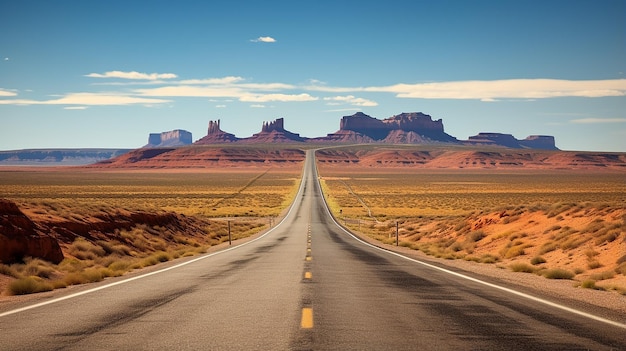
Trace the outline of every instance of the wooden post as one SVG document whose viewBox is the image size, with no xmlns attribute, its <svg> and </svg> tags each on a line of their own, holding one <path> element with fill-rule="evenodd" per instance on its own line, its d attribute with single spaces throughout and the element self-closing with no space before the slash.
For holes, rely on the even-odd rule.
<svg viewBox="0 0 626 351">
<path fill-rule="evenodd" d="M 229 245 L 232 245 L 231 227 L 231 222 L 232 221 L 228 220 L 228 233 L 229 241 Z"/>
</svg>

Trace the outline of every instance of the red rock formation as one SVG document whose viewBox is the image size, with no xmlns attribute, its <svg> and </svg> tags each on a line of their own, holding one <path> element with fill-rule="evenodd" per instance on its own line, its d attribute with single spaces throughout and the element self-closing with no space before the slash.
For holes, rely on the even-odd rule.
<svg viewBox="0 0 626 351">
<path fill-rule="evenodd" d="M 299 135 L 300 134 L 293 133 L 284 129 L 284 118 L 279 118 L 271 122 L 264 122 L 260 133 L 255 134 L 249 138 L 242 139 L 242 141 L 249 143 L 277 143 L 300 142 L 307 140 Z"/>
<path fill-rule="evenodd" d="M 58 263 L 62 261 L 64 257 L 60 247 L 56 239 L 47 235 L 42 233 L 34 222 L 21 212 L 15 203 L 8 200 L 0 199 L 0 262 L 7 263 L 20 261 L 27 256 L 39 258 L 50 261 L 54 263 Z"/>
<path fill-rule="evenodd" d="M 216 121 L 209 121 L 208 130 L 207 135 L 194 143 L 194 144 L 199 145 L 219 144 L 237 142 L 235 141 L 241 140 L 233 134 L 222 131 L 220 127 L 220 121 L 219 119 Z"/>
<path fill-rule="evenodd" d="M 340 124 L 340 131 L 330 134 L 325 138 L 318 138 L 314 141 L 335 141 L 350 142 L 351 140 L 341 140 L 341 136 L 349 136 L 353 139 L 356 139 L 353 135 L 344 133 L 347 131 L 351 131 L 367 137 L 376 142 L 406 144 L 436 142 L 457 142 L 456 138 L 449 135 L 444 132 L 443 124 L 441 119 L 433 121 L 431 116 L 421 113 L 404 113 L 382 120 L 371 117 L 361 112 L 358 112 L 353 115 L 342 117 Z"/>
</svg>

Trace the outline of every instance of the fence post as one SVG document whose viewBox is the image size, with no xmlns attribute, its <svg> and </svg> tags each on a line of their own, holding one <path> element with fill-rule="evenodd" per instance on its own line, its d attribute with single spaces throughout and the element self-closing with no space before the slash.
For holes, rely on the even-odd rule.
<svg viewBox="0 0 626 351">
<path fill-rule="evenodd" d="M 231 227 L 231 222 L 232 221 L 228 220 L 228 233 L 229 241 L 229 245 L 232 245 Z"/>
</svg>

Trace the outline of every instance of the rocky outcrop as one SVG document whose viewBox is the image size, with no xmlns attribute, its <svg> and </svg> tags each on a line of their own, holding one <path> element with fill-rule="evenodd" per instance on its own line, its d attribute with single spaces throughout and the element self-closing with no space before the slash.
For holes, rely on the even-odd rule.
<svg viewBox="0 0 626 351">
<path fill-rule="evenodd" d="M 209 121 L 208 130 L 207 135 L 194 143 L 194 144 L 198 145 L 202 145 L 219 144 L 236 142 L 240 139 L 233 134 L 222 131 L 220 125 L 220 121 L 219 119 L 216 121 Z"/>
<path fill-rule="evenodd" d="M 255 134 L 249 138 L 241 139 L 241 141 L 249 143 L 279 143 L 300 142 L 304 142 L 306 139 L 295 133 L 288 131 L 284 128 L 284 118 L 279 118 L 274 121 L 268 122 L 264 122 L 260 133 Z"/>
<path fill-rule="evenodd" d="M 148 144 L 143 147 L 149 148 L 160 147 L 172 147 L 188 145 L 192 144 L 192 134 L 188 131 L 176 129 L 178 130 L 174 130 L 160 133 L 151 133 L 149 136 Z"/>
<path fill-rule="evenodd" d="M 324 138 L 318 138 L 314 141 L 330 141 L 351 142 L 355 139 L 360 139 L 345 131 L 350 131 L 359 135 L 364 139 L 374 142 L 378 142 L 396 144 L 417 144 L 433 142 L 449 142 L 453 143 L 457 142 L 456 138 L 449 135 L 444 132 L 443 123 L 441 119 L 435 121 L 428 115 L 421 113 L 404 113 L 382 120 L 377 119 L 358 111 L 355 115 L 341 117 L 340 126 L 340 130 L 335 133 L 329 134 Z M 346 136 L 350 137 L 350 139 L 341 139 Z"/>
<path fill-rule="evenodd" d="M 487 145 L 502 146 L 512 148 L 524 148 L 550 150 L 558 150 L 555 144 L 554 136 L 536 135 L 530 136 L 523 140 L 519 140 L 510 134 L 487 132 L 482 132 L 475 136 L 471 136 L 463 143 L 473 145 Z"/>
<path fill-rule="evenodd" d="M 9 263 L 22 261 L 26 257 L 40 258 L 54 263 L 58 263 L 62 261 L 64 257 L 61 249 L 56 239 L 41 232 L 40 228 L 29 218 L 22 212 L 14 202 L 0 198 L 0 262 L 5 263 Z"/>
</svg>

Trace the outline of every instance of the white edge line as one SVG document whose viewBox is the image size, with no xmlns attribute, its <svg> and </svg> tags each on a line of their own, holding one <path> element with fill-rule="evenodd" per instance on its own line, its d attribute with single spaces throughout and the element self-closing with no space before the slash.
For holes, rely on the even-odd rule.
<svg viewBox="0 0 626 351">
<path fill-rule="evenodd" d="M 71 294 L 61 297 L 38 303 L 0 313 L 0 318 L 6 316 L 22 312 L 66 300 L 98 291 L 144 278 L 188 265 L 204 259 L 230 251 L 243 247 L 263 238 L 268 235 L 280 226 L 290 215 L 295 206 L 296 199 L 300 197 L 303 191 L 304 181 L 303 176 L 297 193 L 287 213 L 279 223 L 262 235 L 254 239 L 236 246 L 232 247 L 209 254 L 169 267 L 111 283 L 83 291 Z"/>
<path fill-rule="evenodd" d="M 321 184 L 319 184 L 319 178 L 317 175 L 318 188 L 321 196 L 324 200 L 324 204 L 326 211 L 337 227 L 362 244 L 381 251 L 407 260 L 434 269 L 474 282 L 496 289 L 500 290 L 537 302 L 559 309 L 597 321 L 621 328 L 626 329 L 626 324 L 604 318 L 553 302 L 512 289 L 478 279 L 440 267 L 415 259 L 403 255 L 371 244 L 359 238 L 340 225 L 331 214 L 325 199 L 321 190 Z"/>
</svg>

